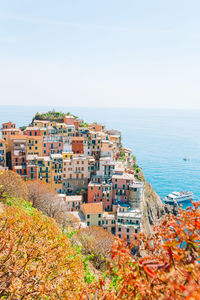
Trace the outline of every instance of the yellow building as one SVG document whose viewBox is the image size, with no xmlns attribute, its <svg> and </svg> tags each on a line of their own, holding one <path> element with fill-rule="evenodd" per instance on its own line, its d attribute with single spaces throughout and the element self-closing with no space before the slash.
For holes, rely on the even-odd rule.
<svg viewBox="0 0 200 300">
<path fill-rule="evenodd" d="M 100 226 L 102 225 L 103 213 L 103 203 L 101 202 L 99 203 L 85 203 L 81 205 L 81 210 L 84 215 L 87 225 L 88 226 Z"/>
<path fill-rule="evenodd" d="M 34 120 L 33 122 L 33 126 L 35 127 L 44 128 L 48 128 L 46 127 L 50 126 L 50 121 L 46 120 Z"/>
<path fill-rule="evenodd" d="M 75 126 L 73 125 L 68 125 L 64 123 L 55 123 L 55 124 L 54 128 L 55 127 L 57 131 L 57 134 L 62 134 L 64 136 L 72 136 L 75 131 Z"/>
<path fill-rule="evenodd" d="M 27 143 L 26 147 L 27 147 L 26 151 L 27 155 L 35 155 L 42 156 L 43 150 L 43 137 L 41 136 L 28 136 L 27 139 Z"/>
<path fill-rule="evenodd" d="M 72 159 L 73 157 L 73 152 L 64 152 L 62 153 L 63 157 L 63 161 L 65 159 Z"/>
<path fill-rule="evenodd" d="M 52 189 L 60 193 L 62 192 L 63 182 L 63 158 L 62 154 L 51 154 L 50 157 L 51 158 L 52 170 L 51 177 L 52 175 L 51 185 Z"/>
</svg>

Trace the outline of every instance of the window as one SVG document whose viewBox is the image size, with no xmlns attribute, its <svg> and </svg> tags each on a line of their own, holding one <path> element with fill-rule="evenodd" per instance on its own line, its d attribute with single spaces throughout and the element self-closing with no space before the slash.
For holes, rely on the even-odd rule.
<svg viewBox="0 0 200 300">
<path fill-rule="evenodd" d="M 98 221 L 98 225 L 100 226 L 101 225 L 101 221 Z"/>
<path fill-rule="evenodd" d="M 90 226 L 90 222 L 87 222 L 87 226 Z"/>
<path fill-rule="evenodd" d="M 117 184 L 115 184 L 115 189 L 117 189 Z"/>
<path fill-rule="evenodd" d="M 101 214 L 98 214 L 98 217 L 101 218 Z"/>
<path fill-rule="evenodd" d="M 129 233 L 129 228 L 127 228 L 127 233 Z"/>
<path fill-rule="evenodd" d="M 121 232 L 121 228 L 119 226 L 118 231 Z"/>
<path fill-rule="evenodd" d="M 44 147 L 46 147 L 46 144 L 44 144 Z"/>
<path fill-rule="evenodd" d="M 137 234 L 138 233 L 138 229 L 135 229 L 135 233 Z"/>
<path fill-rule="evenodd" d="M 35 147 L 35 150 L 39 149 L 37 148 L 39 147 Z"/>
<path fill-rule="evenodd" d="M 127 235 L 127 240 L 129 240 L 129 235 Z"/>
<path fill-rule="evenodd" d="M 121 234 L 119 234 L 119 238 L 121 238 Z"/>
<path fill-rule="evenodd" d="M 91 187 L 91 190 L 93 190 L 93 187 Z"/>
<path fill-rule="evenodd" d="M 88 213 L 87 218 L 90 218 L 90 215 Z"/>
</svg>

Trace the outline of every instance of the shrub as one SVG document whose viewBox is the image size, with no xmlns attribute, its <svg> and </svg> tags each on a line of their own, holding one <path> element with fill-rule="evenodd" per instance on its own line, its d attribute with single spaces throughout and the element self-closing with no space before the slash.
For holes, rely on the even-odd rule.
<svg viewBox="0 0 200 300">
<path fill-rule="evenodd" d="M 23 180 L 19 175 L 14 172 L 9 170 L 4 170 L 6 171 L 0 171 L 0 199 L 5 199 L 8 197 L 15 197 L 25 199 L 27 199 L 27 188 L 25 183 Z"/>
<path fill-rule="evenodd" d="M 0 298 L 17 299 L 79 299 L 79 293 L 84 289 L 84 266 L 79 255 L 73 249 L 68 238 L 62 234 L 60 230 L 51 218 L 46 217 L 35 209 L 33 215 L 25 212 L 23 208 L 15 206 L 10 207 L 6 205 L 0 213 Z"/>
<path fill-rule="evenodd" d="M 107 265 L 107 261 L 110 256 L 111 247 L 114 240 L 114 236 L 101 227 L 95 226 L 93 227 L 89 227 L 80 229 L 73 237 L 72 240 L 74 244 L 78 244 L 82 249 L 82 254 L 85 255 L 90 255 L 90 260 L 95 268 L 99 270 L 103 271 L 106 269 Z"/>
</svg>

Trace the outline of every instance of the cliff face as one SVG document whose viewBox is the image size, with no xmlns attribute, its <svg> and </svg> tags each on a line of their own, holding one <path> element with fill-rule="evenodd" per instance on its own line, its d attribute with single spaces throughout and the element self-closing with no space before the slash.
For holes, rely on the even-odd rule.
<svg viewBox="0 0 200 300">
<path fill-rule="evenodd" d="M 144 175 L 142 170 L 140 170 L 140 172 L 137 177 L 139 181 L 144 181 L 145 183 L 145 198 L 143 202 L 141 207 L 143 215 L 142 220 L 142 228 L 145 233 L 148 234 L 152 233 L 152 225 L 158 221 L 158 219 L 160 219 L 162 215 L 166 213 L 165 206 L 158 195 L 153 189 L 150 183 L 147 182 Z"/>
<path fill-rule="evenodd" d="M 164 206 L 164 205 L 161 200 L 157 193 L 153 190 L 152 186 L 147 182 L 145 180 L 145 198 L 143 204 L 142 210 L 143 214 L 142 221 L 143 231 L 147 234 L 153 233 L 152 232 L 152 225 L 157 222 L 160 217 L 165 213 Z"/>
</svg>

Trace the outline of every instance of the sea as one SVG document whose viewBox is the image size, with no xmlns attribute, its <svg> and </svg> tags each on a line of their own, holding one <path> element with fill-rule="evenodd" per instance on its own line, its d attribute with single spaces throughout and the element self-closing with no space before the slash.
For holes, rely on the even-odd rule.
<svg viewBox="0 0 200 300">
<path fill-rule="evenodd" d="M 159 109 L 151 109 L 117 108 L 111 107 L 107 108 L 99 107 L 83 107 L 39 106 L 0 106 L 0 123 L 11 121 L 15 122 L 17 126 L 29 125 L 33 117 L 36 112 L 45 112 L 54 109 L 61 112 L 69 112 L 78 116 L 88 122 L 96 121 L 105 124 L 108 129 L 116 129 L 121 131 L 122 135 L 122 141 L 124 146 L 131 149 L 137 160 L 138 165 L 142 168 L 147 181 L 149 181 L 156 192 L 162 198 L 174 191 L 193 191 L 195 200 L 200 200 L 200 110 L 181 110 Z M 183 204 L 184 208 L 191 205 L 190 201 Z M 187 162 L 183 158 L 190 158 Z"/>
</svg>

